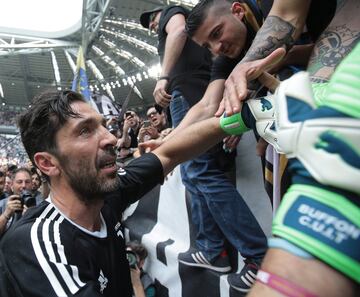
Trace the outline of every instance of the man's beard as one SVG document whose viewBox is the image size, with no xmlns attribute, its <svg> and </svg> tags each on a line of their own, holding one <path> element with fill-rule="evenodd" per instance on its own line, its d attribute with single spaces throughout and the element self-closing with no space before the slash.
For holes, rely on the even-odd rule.
<svg viewBox="0 0 360 297">
<path fill-rule="evenodd" d="M 86 203 L 90 203 L 94 201 L 103 200 L 106 193 L 113 192 L 118 188 L 120 184 L 120 180 L 116 172 L 110 176 L 108 175 L 98 176 L 98 166 L 95 167 L 95 170 L 91 168 L 90 162 L 86 159 L 82 159 L 77 161 L 75 166 L 70 166 L 70 160 L 66 157 L 62 156 L 61 159 L 62 166 L 69 184 L 74 191 L 78 194 L 80 199 Z"/>
</svg>

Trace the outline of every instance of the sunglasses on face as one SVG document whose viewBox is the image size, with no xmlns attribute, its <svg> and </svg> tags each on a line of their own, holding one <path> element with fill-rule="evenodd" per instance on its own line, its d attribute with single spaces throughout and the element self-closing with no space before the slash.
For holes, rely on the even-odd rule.
<svg viewBox="0 0 360 297">
<path fill-rule="evenodd" d="M 148 119 L 149 118 L 153 116 L 155 116 L 159 113 L 157 111 L 153 111 L 153 112 L 147 114 Z"/>
</svg>

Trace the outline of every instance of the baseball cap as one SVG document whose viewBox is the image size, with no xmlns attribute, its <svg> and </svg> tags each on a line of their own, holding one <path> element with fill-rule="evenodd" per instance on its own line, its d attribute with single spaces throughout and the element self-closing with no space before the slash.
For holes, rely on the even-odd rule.
<svg viewBox="0 0 360 297">
<path fill-rule="evenodd" d="M 154 9 L 143 12 L 140 17 L 140 22 L 143 27 L 148 28 L 149 28 L 150 20 L 150 16 L 154 13 L 159 12 L 157 11 L 162 11 L 164 8 L 164 6 L 160 6 L 155 8 Z"/>
</svg>

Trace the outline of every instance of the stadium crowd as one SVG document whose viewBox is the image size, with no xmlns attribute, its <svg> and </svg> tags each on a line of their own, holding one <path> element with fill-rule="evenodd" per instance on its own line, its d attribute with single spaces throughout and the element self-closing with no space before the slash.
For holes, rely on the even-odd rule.
<svg viewBox="0 0 360 297">
<path fill-rule="evenodd" d="M 141 26 L 158 33 L 158 49 L 162 70 L 154 89 L 154 105 L 149 106 L 143 118 L 132 110 L 123 110 L 119 116 L 104 117 L 93 110 L 78 92 L 56 91 L 38 94 L 30 108 L 17 118 L 21 137 L 0 136 L 0 296 L 156 296 L 155 284 L 142 268 L 148 253 L 139 243 L 126 243 L 121 225 L 123 211 L 158 184 L 164 183 L 164 177 L 180 163 L 182 181 L 191 199 L 191 219 L 195 229 L 195 248 L 178 256 L 179 263 L 199 270 L 208 269 L 227 276 L 229 287 L 238 293 L 253 296 L 355 296 L 359 293 L 360 271 L 360 212 L 359 208 L 360 152 L 360 21 L 355 17 L 360 11 L 360 3 L 356 0 L 332 1 L 277 0 L 267 8 L 254 1 L 201 0 L 192 10 L 176 5 L 160 6 L 139 15 Z M 256 148 L 257 156 L 265 166 L 268 161 L 266 151 L 272 149 L 282 156 L 282 173 L 288 180 L 281 185 L 282 202 L 273 219 L 272 236 L 268 238 L 232 180 L 238 143 L 244 141 L 241 136 L 249 131 L 254 134 L 258 143 Z M 227 251 L 229 245 L 244 258 L 244 266 L 239 270 L 231 263 Z M 15 125 L 15 114 L 1 112 L 1 125 Z M 30 285 L 39 278 L 43 286 L 38 290 Z M 334 35 L 341 36 L 334 49 Z M 266 168 L 260 173 L 266 181 Z M 19 243 L 16 250 L 11 244 L 15 241 Z M 318 12 L 322 5 L 326 10 Z"/>
<path fill-rule="evenodd" d="M 8 126 L 16 126 L 16 117 L 19 113 L 19 112 L 7 110 L 0 110 L 0 127 L 1 125 Z"/>
</svg>

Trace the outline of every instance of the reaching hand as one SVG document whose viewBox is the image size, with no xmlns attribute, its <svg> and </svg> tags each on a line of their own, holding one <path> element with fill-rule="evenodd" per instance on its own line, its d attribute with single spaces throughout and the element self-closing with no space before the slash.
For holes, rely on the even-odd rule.
<svg viewBox="0 0 360 297">
<path fill-rule="evenodd" d="M 286 53 L 283 48 L 279 48 L 273 52 L 268 56 L 262 59 L 253 61 L 240 63 L 234 68 L 232 72 L 229 76 L 225 83 L 225 88 L 224 93 L 223 102 L 216 114 L 218 116 L 223 112 L 224 108 L 228 116 L 232 115 L 235 113 L 240 112 L 242 103 L 240 102 L 246 99 L 247 93 L 247 82 L 258 78 L 261 74 L 269 69 L 279 62 L 285 55 Z M 220 112 L 220 108 L 222 109 Z"/>
<path fill-rule="evenodd" d="M 223 98 L 220 103 L 218 109 L 215 113 L 214 115 L 217 117 L 221 117 L 225 112 L 225 102 L 224 98 Z"/>
<path fill-rule="evenodd" d="M 138 144 L 138 148 L 143 150 L 145 152 L 150 152 L 154 150 L 158 147 L 163 143 L 163 140 L 160 138 L 156 139 L 154 139 L 141 143 Z"/>
<path fill-rule="evenodd" d="M 166 88 L 168 83 L 168 81 L 164 79 L 162 79 L 157 81 L 153 94 L 154 97 L 157 104 L 164 108 L 166 108 L 169 104 L 171 99 L 171 95 L 166 92 Z"/>
<path fill-rule="evenodd" d="M 232 135 L 223 139 L 223 144 L 224 142 L 223 148 L 225 152 L 229 152 L 230 153 L 234 150 L 236 150 L 237 145 L 239 142 L 241 138 L 241 135 Z"/>
</svg>

